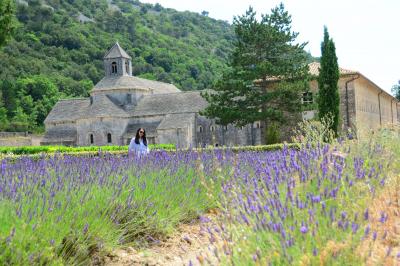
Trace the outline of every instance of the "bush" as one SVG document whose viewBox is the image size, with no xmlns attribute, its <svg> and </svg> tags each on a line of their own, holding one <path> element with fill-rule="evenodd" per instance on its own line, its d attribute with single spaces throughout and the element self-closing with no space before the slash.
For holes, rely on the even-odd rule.
<svg viewBox="0 0 400 266">
<path fill-rule="evenodd" d="M 275 144 L 281 142 L 280 135 L 279 127 L 277 123 L 271 123 L 271 125 L 267 128 L 266 137 L 266 144 Z"/>
<path fill-rule="evenodd" d="M 330 129 L 333 120 L 329 117 L 325 117 L 320 120 L 322 121 L 312 120 L 305 120 L 299 123 L 297 128 L 294 132 L 295 137 L 292 138 L 293 142 L 300 143 L 308 143 L 312 144 L 323 143 L 332 143 L 335 138 L 335 132 Z"/>
<path fill-rule="evenodd" d="M 24 146 L 20 147 L 0 147 L 0 153 L 7 154 L 21 155 L 44 153 L 54 153 L 58 152 L 65 153 L 93 152 L 98 153 L 99 151 L 108 152 L 120 151 L 127 152 L 128 150 L 128 146 L 92 146 L 78 147 L 56 146 Z M 169 150 L 175 150 L 175 144 L 155 144 L 157 145 L 150 144 L 148 148 L 158 150 L 158 149 Z"/>
</svg>

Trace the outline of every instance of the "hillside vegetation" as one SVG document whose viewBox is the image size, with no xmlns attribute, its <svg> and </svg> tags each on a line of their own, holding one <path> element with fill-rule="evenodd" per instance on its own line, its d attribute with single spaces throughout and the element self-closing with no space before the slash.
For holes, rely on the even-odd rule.
<svg viewBox="0 0 400 266">
<path fill-rule="evenodd" d="M 117 41 L 132 57 L 133 75 L 175 84 L 181 90 L 198 90 L 210 87 L 226 67 L 225 64 L 232 47 L 234 35 L 231 25 L 226 22 L 216 20 L 193 12 L 179 12 L 175 10 L 164 8 L 160 4 L 152 5 L 130 0 L 121 1 L 89 0 L 66 1 L 54 0 L 42 1 L 38 0 L 26 1 L 19 0 L 16 4 L 17 29 L 12 40 L 0 50 L 0 122 L 0 130 L 18 131 L 39 130 L 43 127 L 43 122 L 48 113 L 59 98 L 88 96 L 88 91 L 103 77 L 103 64 L 102 59 L 106 51 Z"/>
</svg>

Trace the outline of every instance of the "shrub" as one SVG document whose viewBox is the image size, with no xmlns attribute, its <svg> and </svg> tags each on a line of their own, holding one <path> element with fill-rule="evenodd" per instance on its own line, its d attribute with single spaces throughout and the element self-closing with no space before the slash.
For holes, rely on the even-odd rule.
<svg viewBox="0 0 400 266">
<path fill-rule="evenodd" d="M 278 124 L 273 122 L 267 129 L 266 136 L 266 144 L 272 144 L 279 143 L 281 140 L 279 128 Z"/>
</svg>

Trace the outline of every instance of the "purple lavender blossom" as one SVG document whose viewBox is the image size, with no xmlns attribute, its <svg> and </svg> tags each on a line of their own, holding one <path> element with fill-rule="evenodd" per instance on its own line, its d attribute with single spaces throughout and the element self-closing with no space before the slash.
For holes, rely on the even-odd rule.
<svg viewBox="0 0 400 266">
<path fill-rule="evenodd" d="M 357 223 L 353 222 L 352 225 L 352 231 L 354 235 L 357 231 L 359 227 L 359 225 Z"/>
<path fill-rule="evenodd" d="M 303 235 L 304 234 L 308 232 L 308 228 L 307 227 L 303 225 L 303 226 L 300 227 L 300 231 Z"/>
<path fill-rule="evenodd" d="M 368 237 L 370 230 L 370 225 L 368 224 L 364 231 L 364 237 Z"/>
<path fill-rule="evenodd" d="M 318 255 L 318 251 L 316 247 L 314 247 L 313 250 L 313 256 L 317 256 Z"/>
<path fill-rule="evenodd" d="M 363 216 L 364 216 L 364 220 L 368 220 L 369 218 L 369 211 L 367 207 L 366 209 Z"/>
<path fill-rule="evenodd" d="M 377 237 L 377 233 L 378 232 L 374 231 L 372 237 L 373 241 L 375 241 Z"/>
<path fill-rule="evenodd" d="M 382 223 L 385 223 L 386 222 L 388 218 L 388 214 L 384 213 L 386 212 L 381 211 L 380 215 L 380 219 L 378 220 Z"/>
</svg>

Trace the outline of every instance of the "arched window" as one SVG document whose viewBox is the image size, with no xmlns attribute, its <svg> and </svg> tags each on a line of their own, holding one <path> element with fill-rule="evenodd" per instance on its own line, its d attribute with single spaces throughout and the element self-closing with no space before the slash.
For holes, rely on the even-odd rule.
<svg viewBox="0 0 400 266">
<path fill-rule="evenodd" d="M 213 125 L 210 126 L 210 130 L 212 133 L 215 129 Z"/>
<path fill-rule="evenodd" d="M 90 144 L 93 144 L 94 143 L 94 139 L 93 134 L 90 134 L 89 136 L 90 140 Z"/>
<path fill-rule="evenodd" d="M 125 61 L 125 64 L 126 74 L 129 74 L 129 62 L 127 61 Z"/>
<path fill-rule="evenodd" d="M 108 133 L 107 136 L 107 141 L 108 143 L 112 143 L 112 137 L 111 133 Z"/>
<path fill-rule="evenodd" d="M 117 73 L 117 63 L 116 62 L 112 62 L 111 67 L 111 72 L 113 73 Z"/>
<path fill-rule="evenodd" d="M 260 128 L 260 123 L 258 121 L 256 124 L 256 128 Z"/>
<path fill-rule="evenodd" d="M 197 131 L 201 133 L 203 132 L 203 128 L 200 124 L 200 126 L 198 126 L 198 130 Z"/>
</svg>

